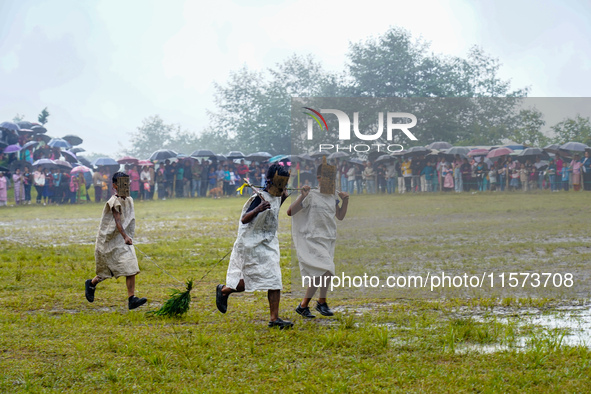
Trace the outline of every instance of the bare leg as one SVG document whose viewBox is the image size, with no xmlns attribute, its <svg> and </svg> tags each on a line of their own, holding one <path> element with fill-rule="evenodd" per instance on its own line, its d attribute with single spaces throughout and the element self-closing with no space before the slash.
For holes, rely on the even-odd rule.
<svg viewBox="0 0 591 394">
<path fill-rule="evenodd" d="M 307 290 L 305 295 L 300 304 L 301 307 L 304 308 L 308 307 L 309 303 L 313 297 L 317 289 L 318 288 L 314 286 L 310 286 Z"/>
<path fill-rule="evenodd" d="M 99 283 L 103 281 L 103 279 L 98 276 L 94 276 L 96 277 L 91 280 L 92 286 L 96 286 Z"/>
<path fill-rule="evenodd" d="M 268 298 L 270 310 L 270 321 L 274 321 L 278 319 L 278 314 L 280 299 L 280 290 L 268 290 Z"/>
<path fill-rule="evenodd" d="M 222 289 L 222 294 L 225 296 L 227 296 L 235 292 L 243 292 L 245 289 L 244 281 L 245 280 L 241 279 L 238 284 L 236 289 L 228 288 L 230 287 L 224 286 Z"/>
<path fill-rule="evenodd" d="M 128 294 L 128 297 L 130 297 L 134 295 L 135 293 L 135 275 L 131 275 L 133 276 L 127 276 L 126 278 L 126 282 Z"/>
</svg>

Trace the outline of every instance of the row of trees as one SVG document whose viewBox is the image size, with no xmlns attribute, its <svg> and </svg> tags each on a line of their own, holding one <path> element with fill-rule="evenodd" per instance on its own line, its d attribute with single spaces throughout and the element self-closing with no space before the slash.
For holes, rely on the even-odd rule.
<svg viewBox="0 0 591 394">
<path fill-rule="evenodd" d="M 132 148 L 126 152 L 143 158 L 157 148 L 167 148 L 189 153 L 194 149 L 205 148 L 220 152 L 235 150 L 281 153 L 291 151 L 292 118 L 291 103 L 292 97 L 341 97 L 392 98 L 419 99 L 414 105 L 420 105 L 420 99 L 452 98 L 457 100 L 431 100 L 416 133 L 421 146 L 440 139 L 455 144 L 487 145 L 498 144 L 507 139 L 530 145 L 542 146 L 552 142 L 560 143 L 573 140 L 591 144 L 591 126 L 588 118 L 567 119 L 551 127 L 555 137 L 545 136 L 541 130 L 545 125 L 542 112 L 534 108 L 521 109 L 522 100 L 527 96 L 528 88 L 512 90 L 509 83 L 498 76 L 501 64 L 478 47 L 472 48 L 465 58 L 436 54 L 431 51 L 429 44 L 419 39 L 414 39 L 408 31 L 398 28 L 392 28 L 383 35 L 350 45 L 345 68 L 339 73 L 326 71 L 313 57 L 293 55 L 267 71 L 251 70 L 245 66 L 232 73 L 225 84 L 215 84 L 215 108 L 208 112 L 211 120 L 210 126 L 199 135 L 181 129 L 180 125 L 166 124 L 158 116 L 148 117 L 132 136 Z M 377 127 L 374 121 L 365 120 L 367 128 Z"/>
</svg>

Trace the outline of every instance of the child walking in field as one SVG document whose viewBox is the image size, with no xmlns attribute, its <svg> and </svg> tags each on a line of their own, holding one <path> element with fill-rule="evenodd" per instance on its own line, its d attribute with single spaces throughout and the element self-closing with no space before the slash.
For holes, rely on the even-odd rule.
<svg viewBox="0 0 591 394">
<path fill-rule="evenodd" d="M 132 310 L 146 303 L 147 298 L 139 298 L 135 296 L 135 276 L 140 272 L 137 259 L 133 245 L 133 239 L 135 232 L 135 219 L 133 199 L 126 195 L 119 196 L 118 178 L 129 177 L 126 173 L 116 172 L 112 178 L 115 193 L 105 204 L 97 236 L 95 249 L 96 275 L 93 279 L 85 280 L 85 295 L 88 302 L 93 302 L 96 285 L 103 280 L 113 277 L 125 276 L 128 295 L 128 308 Z"/>
</svg>

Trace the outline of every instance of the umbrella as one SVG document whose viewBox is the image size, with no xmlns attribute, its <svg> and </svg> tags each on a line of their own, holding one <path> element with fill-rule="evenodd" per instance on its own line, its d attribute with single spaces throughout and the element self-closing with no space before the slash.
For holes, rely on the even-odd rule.
<svg viewBox="0 0 591 394">
<path fill-rule="evenodd" d="M 365 162 L 361 160 L 356 158 L 351 158 L 353 159 L 349 159 L 348 162 L 350 162 L 350 163 L 364 166 L 365 164 Z"/>
<path fill-rule="evenodd" d="M 92 165 L 89 160 L 83 157 L 79 157 L 78 159 L 81 164 L 87 167 L 92 167 Z"/>
<path fill-rule="evenodd" d="M 141 166 L 154 166 L 154 163 L 150 162 L 152 161 L 146 160 L 139 160 L 137 164 Z"/>
<path fill-rule="evenodd" d="M 9 145 L 4 149 L 3 153 L 13 153 L 18 152 L 22 149 L 19 144 L 15 144 L 13 145 Z"/>
<path fill-rule="evenodd" d="M 15 122 L 20 129 L 31 129 L 34 125 L 33 123 L 26 121 L 17 121 L 19 122 Z"/>
<path fill-rule="evenodd" d="M 40 166 L 47 167 L 55 167 L 56 165 L 55 161 L 54 161 L 50 159 L 42 159 L 35 161 L 33 164 L 34 167 Z"/>
<path fill-rule="evenodd" d="M 490 152 L 488 151 L 490 150 L 481 148 L 479 149 L 473 149 L 468 152 L 467 156 L 473 157 L 476 156 L 485 156 Z M 448 153 L 449 155 L 449 150 Z"/>
<path fill-rule="evenodd" d="M 73 146 L 79 145 L 83 143 L 83 139 L 75 135 L 67 135 L 61 138 L 65 140 Z"/>
<path fill-rule="evenodd" d="M 327 157 L 328 160 L 335 159 L 346 158 L 350 156 L 350 154 L 343 152 L 334 152 Z"/>
<path fill-rule="evenodd" d="M 17 168 L 23 170 L 25 166 L 26 167 L 32 168 L 32 164 L 24 160 L 15 160 L 10 163 L 10 171 L 14 172 Z"/>
<path fill-rule="evenodd" d="M 34 132 L 33 130 L 27 129 L 20 129 L 19 131 L 19 135 L 22 136 L 26 134 L 33 134 Z"/>
<path fill-rule="evenodd" d="M 227 156 L 228 159 L 241 159 L 245 157 L 245 156 L 242 152 L 238 151 L 231 151 Z"/>
<path fill-rule="evenodd" d="M 125 156 L 121 158 L 116 161 L 120 164 L 138 164 L 139 159 L 129 156 Z"/>
<path fill-rule="evenodd" d="M 67 162 L 74 163 L 78 162 L 78 159 L 75 154 L 70 151 L 65 150 L 61 152 Z"/>
<path fill-rule="evenodd" d="M 521 162 L 525 162 L 528 160 L 535 160 L 536 157 L 540 157 L 541 160 L 549 160 L 550 158 L 549 154 L 545 151 L 540 148 L 526 148 L 517 155 L 516 156 L 517 160 Z"/>
<path fill-rule="evenodd" d="M 36 133 L 43 134 L 47 132 L 47 129 L 45 127 L 37 125 L 38 126 L 35 126 L 31 127 L 31 130 Z"/>
<path fill-rule="evenodd" d="M 267 152 L 258 152 L 247 155 L 245 158 L 250 161 L 262 161 L 270 159 L 270 158 L 274 156 Z"/>
<path fill-rule="evenodd" d="M 330 154 L 325 152 L 319 151 L 317 152 L 313 152 L 315 153 L 310 154 L 310 157 L 315 158 L 326 156 L 327 156 Z"/>
<path fill-rule="evenodd" d="M 314 161 L 314 158 L 313 158 L 307 154 L 304 154 L 300 155 L 293 155 L 292 158 L 293 161 Z"/>
<path fill-rule="evenodd" d="M 219 154 L 220 155 L 215 155 L 214 158 L 219 161 L 223 161 L 227 160 L 226 156 Z"/>
<path fill-rule="evenodd" d="M 100 157 L 102 158 L 98 158 L 90 163 L 94 166 L 117 166 L 119 169 L 119 163 L 113 159 L 108 157 Z"/>
<path fill-rule="evenodd" d="M 556 144 L 551 144 L 543 148 L 544 151 L 555 154 L 559 153 L 560 146 Z"/>
<path fill-rule="evenodd" d="M 375 163 L 384 162 L 388 162 L 396 159 L 392 156 L 387 154 L 385 154 L 379 157 L 375 160 Z"/>
<path fill-rule="evenodd" d="M 77 173 L 83 172 L 82 173 L 86 172 L 90 172 L 92 170 L 86 166 L 80 165 L 72 169 L 70 173 L 72 174 Z"/>
<path fill-rule="evenodd" d="M 439 150 L 452 148 L 452 146 L 450 143 L 442 141 L 438 141 L 440 142 L 434 142 L 426 146 L 426 148 L 431 149 L 435 149 Z"/>
<path fill-rule="evenodd" d="M 177 153 L 171 150 L 163 149 L 153 152 L 149 159 L 151 161 L 161 161 L 177 157 Z"/>
<path fill-rule="evenodd" d="M 215 157 L 216 155 L 215 153 L 210 150 L 196 150 L 190 154 L 190 156 L 195 157 Z"/>
<path fill-rule="evenodd" d="M 40 142 L 36 141 L 30 141 L 25 144 L 24 144 L 22 148 L 23 150 L 33 146 L 39 145 L 37 144 Z"/>
<path fill-rule="evenodd" d="M 577 142 L 567 142 L 559 147 L 559 149 L 569 151 L 575 151 L 582 152 L 589 148 L 590 147 L 585 144 Z"/>
<path fill-rule="evenodd" d="M 70 148 L 70 152 L 75 154 L 83 152 L 85 152 L 85 149 L 84 149 L 80 147 L 76 147 L 71 149 Z"/>
<path fill-rule="evenodd" d="M 17 132 L 21 129 L 20 128 L 16 123 L 6 121 L 1 123 L 0 126 L 1 129 L 5 129 L 11 131 Z"/>
<path fill-rule="evenodd" d="M 49 136 L 44 134 L 36 134 L 32 137 L 35 139 L 33 140 L 44 141 L 46 144 L 52 140 L 52 137 Z"/>
<path fill-rule="evenodd" d="M 55 160 L 55 164 L 59 167 L 62 168 L 71 169 L 72 167 L 72 165 L 66 161 L 62 160 Z"/>
<path fill-rule="evenodd" d="M 63 139 L 58 138 L 54 138 L 48 142 L 47 145 L 54 148 L 62 148 L 67 149 L 71 148 L 71 147 L 70 143 Z"/>
<path fill-rule="evenodd" d="M 406 155 L 409 152 L 406 150 L 399 150 L 401 151 L 397 151 L 391 154 L 393 156 L 397 157 Z"/>
<path fill-rule="evenodd" d="M 513 153 L 513 150 L 509 148 L 505 147 L 501 147 L 492 150 L 488 152 L 489 153 L 485 156 L 488 158 L 494 158 L 504 156 Z"/>
<path fill-rule="evenodd" d="M 286 160 L 290 160 L 290 156 L 288 155 L 278 155 L 273 157 L 268 160 L 269 163 L 273 163 Z"/>
<path fill-rule="evenodd" d="M 444 154 L 451 155 L 455 156 L 457 154 L 465 156 L 470 152 L 470 148 L 461 146 L 458 146 L 450 148 L 443 152 Z"/>
</svg>

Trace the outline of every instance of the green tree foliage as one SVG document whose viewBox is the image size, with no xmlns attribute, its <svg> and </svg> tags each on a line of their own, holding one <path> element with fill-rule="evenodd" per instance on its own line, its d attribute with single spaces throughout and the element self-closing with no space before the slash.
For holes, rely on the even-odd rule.
<svg viewBox="0 0 591 394">
<path fill-rule="evenodd" d="M 126 154 L 143 159 L 148 158 L 155 150 L 162 149 L 169 149 L 188 154 L 199 144 L 199 140 L 195 134 L 190 132 L 181 130 L 180 124 L 167 124 L 157 115 L 146 118 L 143 120 L 143 124 L 134 132 L 131 135 L 132 148 L 125 151 Z"/>
<path fill-rule="evenodd" d="M 26 115 L 22 115 L 17 113 L 13 118 L 13 122 L 18 122 L 24 120 L 25 116 Z"/>
<path fill-rule="evenodd" d="M 551 127 L 551 128 L 555 134 L 554 143 L 559 144 L 563 144 L 570 141 L 581 142 L 591 146 L 591 125 L 589 117 L 583 118 L 578 113 L 575 119 L 568 118 Z"/>
<path fill-rule="evenodd" d="M 47 107 L 45 107 L 38 116 L 38 121 L 43 125 L 44 125 L 48 122 L 48 118 L 50 115 L 50 114 L 47 109 Z"/>
<path fill-rule="evenodd" d="M 232 149 L 240 149 L 248 152 L 265 151 L 275 154 L 290 151 L 291 116 L 291 97 L 316 96 L 336 92 L 338 88 L 337 77 L 323 70 L 320 64 L 313 60 L 311 56 L 303 57 L 294 55 L 265 73 L 252 71 L 245 67 L 231 74 L 229 81 L 224 86 L 216 84 L 215 102 L 218 110 L 210 112 L 212 123 L 210 134 L 227 139 L 227 146 Z"/>
<path fill-rule="evenodd" d="M 522 109 L 515 118 L 515 127 L 508 136 L 507 138 L 520 144 L 531 146 L 543 147 L 550 143 L 550 139 L 541 132 L 541 129 L 546 123 L 543 118 L 543 114 L 535 108 L 531 109 Z"/>
</svg>

